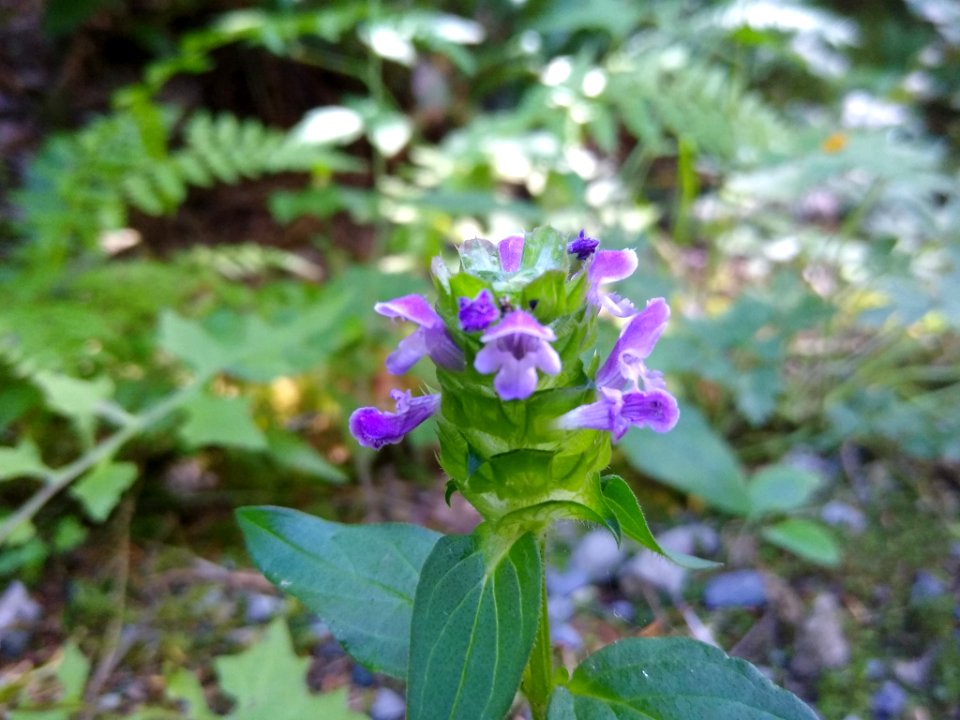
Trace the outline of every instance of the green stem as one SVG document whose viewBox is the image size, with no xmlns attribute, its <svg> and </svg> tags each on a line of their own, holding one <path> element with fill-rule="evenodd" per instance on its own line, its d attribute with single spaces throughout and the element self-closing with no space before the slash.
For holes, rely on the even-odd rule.
<svg viewBox="0 0 960 720">
<path fill-rule="evenodd" d="M 95 446 L 83 455 L 65 466 L 47 473 L 43 478 L 44 485 L 15 512 L 7 517 L 0 526 L 0 546 L 21 525 L 29 520 L 56 495 L 78 478 L 101 462 L 110 458 L 127 442 L 175 410 L 193 395 L 199 386 L 209 378 L 202 376 L 190 384 L 161 401 L 151 408 L 141 414 L 133 416 L 116 432 Z"/>
<path fill-rule="evenodd" d="M 530 659 L 524 672 L 522 688 L 531 708 L 532 720 L 545 720 L 549 699 L 552 691 L 554 673 L 549 620 L 547 606 L 546 571 L 546 547 L 545 538 L 541 537 L 540 543 L 541 563 L 541 605 L 538 629 Z"/>
</svg>

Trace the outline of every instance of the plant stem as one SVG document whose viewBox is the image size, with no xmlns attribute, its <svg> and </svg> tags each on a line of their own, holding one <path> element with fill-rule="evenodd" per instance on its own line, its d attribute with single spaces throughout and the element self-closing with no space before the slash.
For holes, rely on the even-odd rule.
<svg viewBox="0 0 960 720">
<path fill-rule="evenodd" d="M 546 547 L 545 536 L 540 538 L 541 570 L 541 603 L 539 623 L 530 659 L 524 672 L 522 688 L 531 708 L 532 720 L 545 720 L 549 699 L 553 686 L 553 661 L 547 605 L 546 571 Z"/>
<path fill-rule="evenodd" d="M 124 445 L 131 439 L 175 410 L 193 395 L 201 384 L 207 380 L 208 376 L 202 376 L 158 403 L 143 413 L 133 416 L 116 432 L 102 441 L 80 457 L 63 467 L 48 473 L 43 477 L 44 485 L 16 511 L 7 517 L 0 525 L 0 546 L 22 524 L 31 519 L 50 500 L 79 477 L 102 461 L 109 459 Z"/>
</svg>

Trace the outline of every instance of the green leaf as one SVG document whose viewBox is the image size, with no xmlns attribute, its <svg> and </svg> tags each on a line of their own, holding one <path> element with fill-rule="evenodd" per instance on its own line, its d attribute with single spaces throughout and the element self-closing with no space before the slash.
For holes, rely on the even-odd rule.
<svg viewBox="0 0 960 720">
<path fill-rule="evenodd" d="M 194 673 L 184 668 L 178 668 L 167 680 L 167 692 L 171 698 L 180 702 L 183 707 L 185 716 L 191 720 L 213 720 L 220 717 L 209 710 L 202 686 Z"/>
<path fill-rule="evenodd" d="M 218 445 L 255 450 L 264 450 L 267 446 L 267 440 L 250 416 L 249 399 L 241 397 L 223 397 L 204 394 L 198 394 L 183 405 L 183 409 L 187 414 L 187 421 L 180 428 L 180 436 L 189 447 L 194 448 L 207 445 Z"/>
<path fill-rule="evenodd" d="M 627 434 L 618 445 L 632 466 L 672 487 L 700 497 L 717 508 L 738 515 L 748 515 L 750 502 L 742 470 L 738 461 L 725 440 L 714 431 L 696 408 L 688 406 L 682 409 L 679 423 L 671 432 L 663 434 L 633 431 Z"/>
<path fill-rule="evenodd" d="M 408 720 L 487 720 L 504 717 L 513 700 L 532 647 L 539 617 L 541 586 L 541 562 L 536 542 L 531 534 L 526 534 L 507 548 L 497 551 L 485 546 L 490 538 L 479 533 L 469 536 L 445 536 L 438 542 L 423 568 L 422 579 L 417 587 L 411 634 L 410 670 L 408 682 Z"/>
<path fill-rule="evenodd" d="M 0 480 L 19 477 L 44 477 L 50 470 L 41 460 L 37 446 L 30 440 L 24 439 L 15 447 L 0 447 Z"/>
<path fill-rule="evenodd" d="M 820 478 L 814 473 L 797 468 L 783 465 L 775 465 L 764 468 L 753 476 L 748 485 L 751 517 L 758 517 L 768 514 L 790 511 L 804 505 L 820 485 Z"/>
<path fill-rule="evenodd" d="M 555 689 L 548 710 L 548 720 L 690 720 L 694 719 L 727 720 L 816 720 L 816 714 L 796 697 L 773 684 L 746 661 L 729 657 L 718 648 L 685 638 L 657 638 L 653 639 L 628 639 L 609 645 L 588 658 L 578 667 L 568 685 Z"/>
<path fill-rule="evenodd" d="M 397 524 L 354 526 L 331 522 L 293 510 L 274 507 L 246 507 L 236 512 L 251 557 L 267 578 L 281 589 L 302 601 L 309 609 L 318 614 L 354 658 L 370 668 L 401 679 L 406 678 L 413 599 L 422 566 L 440 535 L 415 525 Z"/>
<path fill-rule="evenodd" d="M 138 467 L 132 463 L 119 463 L 109 462 L 97 466 L 77 481 L 70 489 L 70 495 L 80 502 L 88 516 L 96 522 L 102 522 L 108 517 L 122 495 L 134 482 L 138 474 Z"/>
<path fill-rule="evenodd" d="M 236 699 L 236 706 L 228 716 L 233 720 L 303 720 L 307 718 L 322 718 L 326 720 L 366 720 L 366 716 L 350 711 L 347 706 L 347 689 L 316 696 L 309 692 L 306 682 L 306 674 L 311 661 L 307 658 L 298 658 L 294 653 L 284 619 L 277 619 L 269 625 L 261 641 L 239 655 L 216 658 L 215 665 L 222 689 Z"/>
<path fill-rule="evenodd" d="M 789 519 L 763 529 L 761 533 L 764 539 L 800 557 L 820 565 L 831 567 L 837 566 L 842 558 L 839 547 L 831 534 L 824 526 L 816 522 L 800 519 Z"/>
<path fill-rule="evenodd" d="M 277 430 L 270 430 L 266 435 L 270 453 L 273 459 L 285 468 L 331 483 L 340 484 L 347 482 L 348 478 L 344 471 L 328 461 L 309 444 L 295 434 Z"/>
<path fill-rule="evenodd" d="M 602 478 L 602 488 L 605 500 L 618 519 L 622 532 L 646 548 L 667 558 L 681 566 L 690 569 L 701 569 L 718 566 L 718 563 L 702 559 L 682 553 L 673 552 L 660 546 L 649 528 L 642 510 L 633 491 L 621 477 L 615 475 Z"/>
<path fill-rule="evenodd" d="M 114 389 L 112 381 L 106 377 L 101 377 L 88 381 L 48 371 L 41 371 L 34 376 L 34 381 L 40 388 L 43 393 L 46 404 L 51 410 L 73 420 L 83 433 L 92 434 L 94 421 L 100 405 L 112 395 Z"/>
<path fill-rule="evenodd" d="M 192 366 L 200 375 L 216 371 L 225 365 L 231 357 L 232 352 L 198 324 L 182 317 L 171 311 L 163 313 L 160 319 L 158 345 L 164 350 Z"/>
</svg>

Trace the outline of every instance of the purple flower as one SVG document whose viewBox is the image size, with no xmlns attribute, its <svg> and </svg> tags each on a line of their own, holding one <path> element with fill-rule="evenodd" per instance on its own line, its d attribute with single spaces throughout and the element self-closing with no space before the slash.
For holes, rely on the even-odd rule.
<svg viewBox="0 0 960 720">
<path fill-rule="evenodd" d="M 649 300 L 643 311 L 634 315 L 623 329 L 609 356 L 597 373 L 596 382 L 598 386 L 622 389 L 626 383 L 635 391 L 642 389 L 647 390 L 661 389 L 664 387 L 661 373 L 647 369 L 644 362 L 650 355 L 663 332 L 670 316 L 670 308 L 662 297 Z"/>
<path fill-rule="evenodd" d="M 618 441 L 631 426 L 642 427 L 649 427 L 656 432 L 662 433 L 671 430 L 676 424 L 679 418 L 679 411 L 675 398 L 664 390 L 654 390 L 650 392 L 632 392 L 624 393 L 615 389 L 601 387 L 599 401 L 581 406 L 560 417 L 557 422 L 558 427 L 565 429 L 591 429 L 611 432 L 614 441 Z"/>
<path fill-rule="evenodd" d="M 619 440 L 630 426 L 649 427 L 657 432 L 667 432 L 675 426 L 680 416 L 676 400 L 665 388 L 665 384 L 661 373 L 647 368 L 645 363 L 663 332 L 670 315 L 669 307 L 662 297 L 648 301 L 644 310 L 634 316 L 624 328 L 612 351 L 595 376 L 600 398 L 595 402 L 581 406 L 560 417 L 557 422 L 558 426 L 565 429 L 585 428 L 610 431 L 615 440 Z"/>
<path fill-rule="evenodd" d="M 524 236 L 517 235 L 508 237 L 500 241 L 498 245 L 498 249 L 502 271 L 507 272 L 515 272 L 520 269 L 524 246 Z"/>
<path fill-rule="evenodd" d="M 487 289 L 482 289 L 474 300 L 464 297 L 459 298 L 459 308 L 458 317 L 461 329 L 467 332 L 473 332 L 485 329 L 499 318 L 499 310 L 495 304 L 493 294 Z"/>
<path fill-rule="evenodd" d="M 425 298 L 415 293 L 385 302 L 375 304 L 374 308 L 376 312 L 387 317 L 402 319 L 416 323 L 420 327 L 399 343 L 397 349 L 386 358 L 386 368 L 393 374 L 402 374 L 406 372 L 426 354 L 438 365 L 455 370 L 462 370 L 464 366 L 464 359 L 461 351 L 449 336 L 442 320 Z"/>
<path fill-rule="evenodd" d="M 384 412 L 372 407 L 359 408 L 351 414 L 349 421 L 349 429 L 360 445 L 377 449 L 386 444 L 394 444 L 400 442 L 404 436 L 433 415 L 440 406 L 440 395 L 435 393 L 412 398 L 411 391 L 391 390 L 390 397 L 396 402 L 396 412 Z"/>
<path fill-rule="evenodd" d="M 477 353 L 474 364 L 477 371 L 483 374 L 497 373 L 493 385 L 502 400 L 526 399 L 535 391 L 538 382 L 537 369 L 552 376 L 560 372 L 561 364 L 559 356 L 549 343 L 557 339 L 552 330 L 539 324 L 532 316 L 520 309 L 508 314 L 494 327 L 486 332 L 480 339 L 487 345 Z"/>
<path fill-rule="evenodd" d="M 602 291 L 601 286 L 624 279 L 632 275 L 638 265 L 638 261 L 635 251 L 630 249 L 621 251 L 603 250 L 596 253 L 588 270 L 588 279 L 589 285 L 588 300 L 598 307 L 607 309 L 611 314 L 620 317 L 627 317 L 635 313 L 635 308 L 631 302 L 615 294 Z"/>
<path fill-rule="evenodd" d="M 567 245 L 567 252 L 576 256 L 579 260 L 583 261 L 590 257 L 595 252 L 599 245 L 600 241 L 585 235 L 585 230 L 581 230 L 578 237 Z"/>
</svg>

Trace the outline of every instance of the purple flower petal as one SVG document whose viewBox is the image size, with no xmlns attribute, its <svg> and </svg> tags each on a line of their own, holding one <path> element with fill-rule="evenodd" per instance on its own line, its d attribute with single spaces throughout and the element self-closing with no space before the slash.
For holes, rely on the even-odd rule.
<svg viewBox="0 0 960 720">
<path fill-rule="evenodd" d="M 585 230 L 581 230 L 578 237 L 567 246 L 567 252 L 576 256 L 579 260 L 583 261 L 590 257 L 595 252 L 599 245 L 600 241 L 585 235 Z"/>
<path fill-rule="evenodd" d="M 588 279 L 589 285 L 588 300 L 596 306 L 606 309 L 612 314 L 619 317 L 627 317 L 635 311 L 631 302 L 611 293 L 606 293 L 600 289 L 604 285 L 624 279 L 632 275 L 638 265 L 638 259 L 634 250 L 629 249 L 620 251 L 608 250 L 603 250 L 596 253 L 588 270 Z"/>
<path fill-rule="evenodd" d="M 431 326 L 442 324 L 442 320 L 427 300 L 419 294 L 412 294 L 384 302 L 375 303 L 374 308 L 376 312 L 390 318 L 397 318 L 413 322 L 421 326 Z"/>
<path fill-rule="evenodd" d="M 512 335 L 524 335 L 551 342 L 556 340 L 556 336 L 551 329 L 540 324 L 534 317 L 522 310 L 516 310 L 506 315 L 494 328 L 487 331 L 480 339 L 485 343 Z"/>
<path fill-rule="evenodd" d="M 499 318 L 499 310 L 494 301 L 493 295 L 488 289 L 483 289 L 474 300 L 464 297 L 459 298 L 459 308 L 458 317 L 461 329 L 467 332 L 473 332 L 485 329 Z"/>
<path fill-rule="evenodd" d="M 500 241 L 498 246 L 501 268 L 504 272 L 515 272 L 519 270 L 522 258 L 524 246 L 524 237 L 519 235 L 508 237 Z"/>
<path fill-rule="evenodd" d="M 631 426 L 648 427 L 659 433 L 667 432 L 675 426 L 679 418 L 679 409 L 675 398 L 664 390 L 645 392 L 622 393 L 618 390 L 607 388 L 600 388 L 600 398 L 596 402 L 580 406 L 558 418 L 557 426 L 562 429 L 591 429 L 611 432 L 614 442 L 619 441 Z"/>
<path fill-rule="evenodd" d="M 643 362 L 651 353 L 664 330 L 670 315 L 669 307 L 663 298 L 656 298 L 649 301 L 643 311 L 635 315 L 623 329 L 620 336 L 606 361 L 597 373 L 596 379 L 597 385 L 622 389 L 625 383 L 630 382 L 634 390 L 639 390 L 639 383 L 643 383 L 648 390 L 663 384 L 659 374 L 648 370 Z"/>
<path fill-rule="evenodd" d="M 360 445 L 377 449 L 386 444 L 399 443 L 405 435 L 437 412 L 440 405 L 440 394 L 430 394 L 414 398 L 409 391 L 392 390 L 391 397 L 396 402 L 396 412 L 384 412 L 372 407 L 360 408 L 353 412 L 349 420 L 349 429 Z"/>
<path fill-rule="evenodd" d="M 631 425 L 623 416 L 623 394 L 619 391 L 600 387 L 600 399 L 593 403 L 583 405 L 561 416 L 557 421 L 557 426 L 562 429 L 591 429 L 610 432 L 615 441 L 619 440 Z"/>
<path fill-rule="evenodd" d="M 494 382 L 495 389 L 502 400 L 525 399 L 535 392 L 538 380 L 537 371 L 553 375 L 560 373 L 561 363 L 559 356 L 550 344 L 556 337 L 552 330 L 541 325 L 528 313 L 517 310 L 508 314 L 493 328 L 487 331 L 480 339 L 486 344 L 475 356 L 474 369 L 483 374 L 497 373 Z"/>
<path fill-rule="evenodd" d="M 421 327 L 399 343 L 397 349 L 386 359 L 386 368 L 393 374 L 402 374 L 406 372 L 424 356 L 428 355 L 437 365 L 455 370 L 463 370 L 464 360 L 462 352 L 450 337 L 441 318 L 425 298 L 417 294 L 412 294 L 388 301 L 374 304 L 375 311 L 387 317 L 414 322 Z"/>
<path fill-rule="evenodd" d="M 633 425 L 639 427 L 646 426 L 659 433 L 667 432 L 675 427 L 679 419 L 679 411 L 676 399 L 663 389 L 650 392 L 642 392 L 628 393 L 623 396 L 623 417 Z"/>
</svg>

